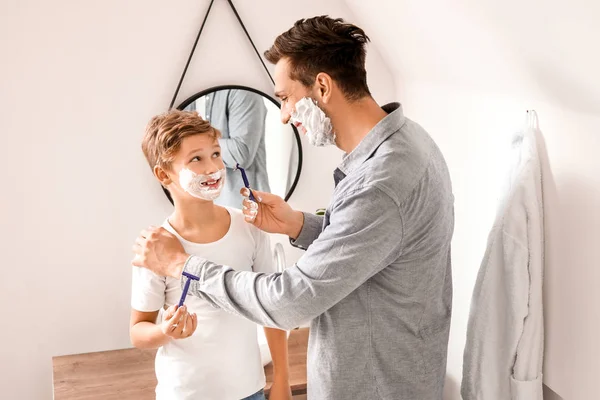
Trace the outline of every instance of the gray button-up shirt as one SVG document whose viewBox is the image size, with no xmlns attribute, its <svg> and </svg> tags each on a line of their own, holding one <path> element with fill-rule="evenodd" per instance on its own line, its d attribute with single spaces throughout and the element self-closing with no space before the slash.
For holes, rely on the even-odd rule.
<svg viewBox="0 0 600 400">
<path fill-rule="evenodd" d="M 308 399 L 316 400 L 441 400 L 444 382 L 451 311 L 452 289 L 450 246 L 453 230 L 453 198 L 448 170 L 441 152 L 423 128 L 405 117 L 399 104 L 391 104 L 382 108 L 389 113 L 344 160 L 334 174 L 336 186 L 333 197 L 324 217 L 305 214 L 304 228 L 294 244 L 307 250 L 297 263 L 280 274 L 264 274 L 236 271 L 197 257 L 189 257 L 184 270 L 200 277 L 200 281 L 191 283 L 191 293 L 204 298 L 215 305 L 264 325 L 290 329 L 311 320 L 307 368 L 308 376 Z"/>
</svg>

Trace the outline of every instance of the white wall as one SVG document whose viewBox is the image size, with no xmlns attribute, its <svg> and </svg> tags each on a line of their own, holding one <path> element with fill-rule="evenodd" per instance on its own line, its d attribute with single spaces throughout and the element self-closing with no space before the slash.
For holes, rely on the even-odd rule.
<svg viewBox="0 0 600 400">
<path fill-rule="evenodd" d="M 453 244 L 454 286 L 454 307 L 449 354 L 447 399 L 458 399 L 466 328 L 472 290 L 494 216 L 499 185 L 505 163 L 500 154 L 511 134 L 520 127 L 528 108 L 538 112 L 548 152 L 544 165 L 545 180 L 547 269 L 545 286 L 546 342 L 545 383 L 566 400 L 585 400 L 599 397 L 597 379 L 600 374 L 600 294 L 597 290 L 600 279 L 598 244 L 600 240 L 600 161 L 596 153 L 600 147 L 600 56 L 598 49 L 600 6 L 598 2 L 578 0 L 572 2 L 523 0 L 492 1 L 388 0 L 361 1 L 345 0 L 379 48 L 396 79 L 398 97 L 403 101 L 407 115 L 425 126 L 438 142 L 449 163 L 456 199 L 456 226 Z"/>
<path fill-rule="evenodd" d="M 0 333 L 0 392 L 5 399 L 51 399 L 51 356 L 129 347 L 130 246 L 140 230 L 151 223 L 159 224 L 171 209 L 146 164 L 139 146 L 146 120 L 167 107 L 209 1 L 112 0 L 100 2 L 25 0 L 0 4 L 0 117 L 2 186 L 0 200 L 0 255 L 0 304 L 4 305 Z M 244 84 L 272 93 L 271 84 L 224 0 L 216 2 L 179 97 L 179 101 L 200 90 L 219 84 Z M 266 49 L 277 35 L 290 27 L 296 19 L 327 13 L 352 19 L 350 11 L 339 1 L 304 0 L 301 6 L 288 0 L 237 1 L 240 13 L 259 49 Z M 341 158 L 337 149 L 317 149 L 305 146 L 303 173 L 291 205 L 310 211 L 326 205 L 333 187 L 331 172 Z M 395 93 L 391 75 L 372 45 L 368 58 L 369 81 L 378 100 L 391 101 Z M 284 240 L 289 263 L 298 256 Z"/>
<path fill-rule="evenodd" d="M 549 388 L 547 387 L 549 386 L 544 385 L 543 390 L 543 400 L 565 400 L 559 396 Z"/>
</svg>

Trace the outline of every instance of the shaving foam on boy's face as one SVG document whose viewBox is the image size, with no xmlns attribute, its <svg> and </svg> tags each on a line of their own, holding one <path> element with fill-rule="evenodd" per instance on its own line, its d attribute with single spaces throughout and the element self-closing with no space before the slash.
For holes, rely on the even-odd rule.
<svg viewBox="0 0 600 400">
<path fill-rule="evenodd" d="M 296 125 L 300 124 L 306 131 L 310 144 L 318 147 L 322 147 L 328 145 L 335 145 L 335 134 L 330 119 L 318 105 L 316 101 L 308 97 L 304 97 L 296 103 L 294 109 L 291 113 L 291 122 Z"/>
<path fill-rule="evenodd" d="M 179 182 L 182 189 L 191 195 L 197 198 L 209 201 L 214 200 L 219 197 L 223 187 L 225 176 L 225 169 L 221 169 L 214 173 L 209 175 L 202 174 L 198 174 L 184 167 L 179 173 Z"/>
</svg>

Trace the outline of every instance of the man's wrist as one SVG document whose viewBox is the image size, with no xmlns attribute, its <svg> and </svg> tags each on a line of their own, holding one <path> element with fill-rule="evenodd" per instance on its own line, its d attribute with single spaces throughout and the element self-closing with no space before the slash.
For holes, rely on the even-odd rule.
<svg viewBox="0 0 600 400">
<path fill-rule="evenodd" d="M 171 277 L 178 279 L 181 279 L 184 268 L 186 263 L 190 256 L 189 254 L 185 253 L 178 253 L 173 263 L 174 266 L 172 272 Z"/>
<path fill-rule="evenodd" d="M 304 215 L 303 213 L 299 211 L 295 211 L 294 213 L 294 217 L 292 223 L 292 227 L 288 233 L 288 235 L 291 239 L 295 241 L 300 235 L 301 232 L 304 224 Z"/>
</svg>

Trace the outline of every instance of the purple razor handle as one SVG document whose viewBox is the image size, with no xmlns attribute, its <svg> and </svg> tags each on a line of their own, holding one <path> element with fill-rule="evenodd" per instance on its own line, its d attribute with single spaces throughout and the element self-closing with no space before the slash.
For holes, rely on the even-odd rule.
<svg viewBox="0 0 600 400">
<path fill-rule="evenodd" d="M 236 164 L 236 169 L 240 170 L 245 187 L 250 191 L 250 195 L 249 196 L 250 200 L 257 202 L 250 188 L 250 185 L 246 174 L 244 168 L 240 167 L 240 165 L 238 164 Z"/>
<path fill-rule="evenodd" d="M 178 305 L 179 307 L 183 306 L 186 297 L 188 292 L 191 281 L 192 280 L 194 280 L 199 281 L 199 277 L 193 275 L 186 272 L 181 273 L 188 278 L 186 282 Z"/>
</svg>

